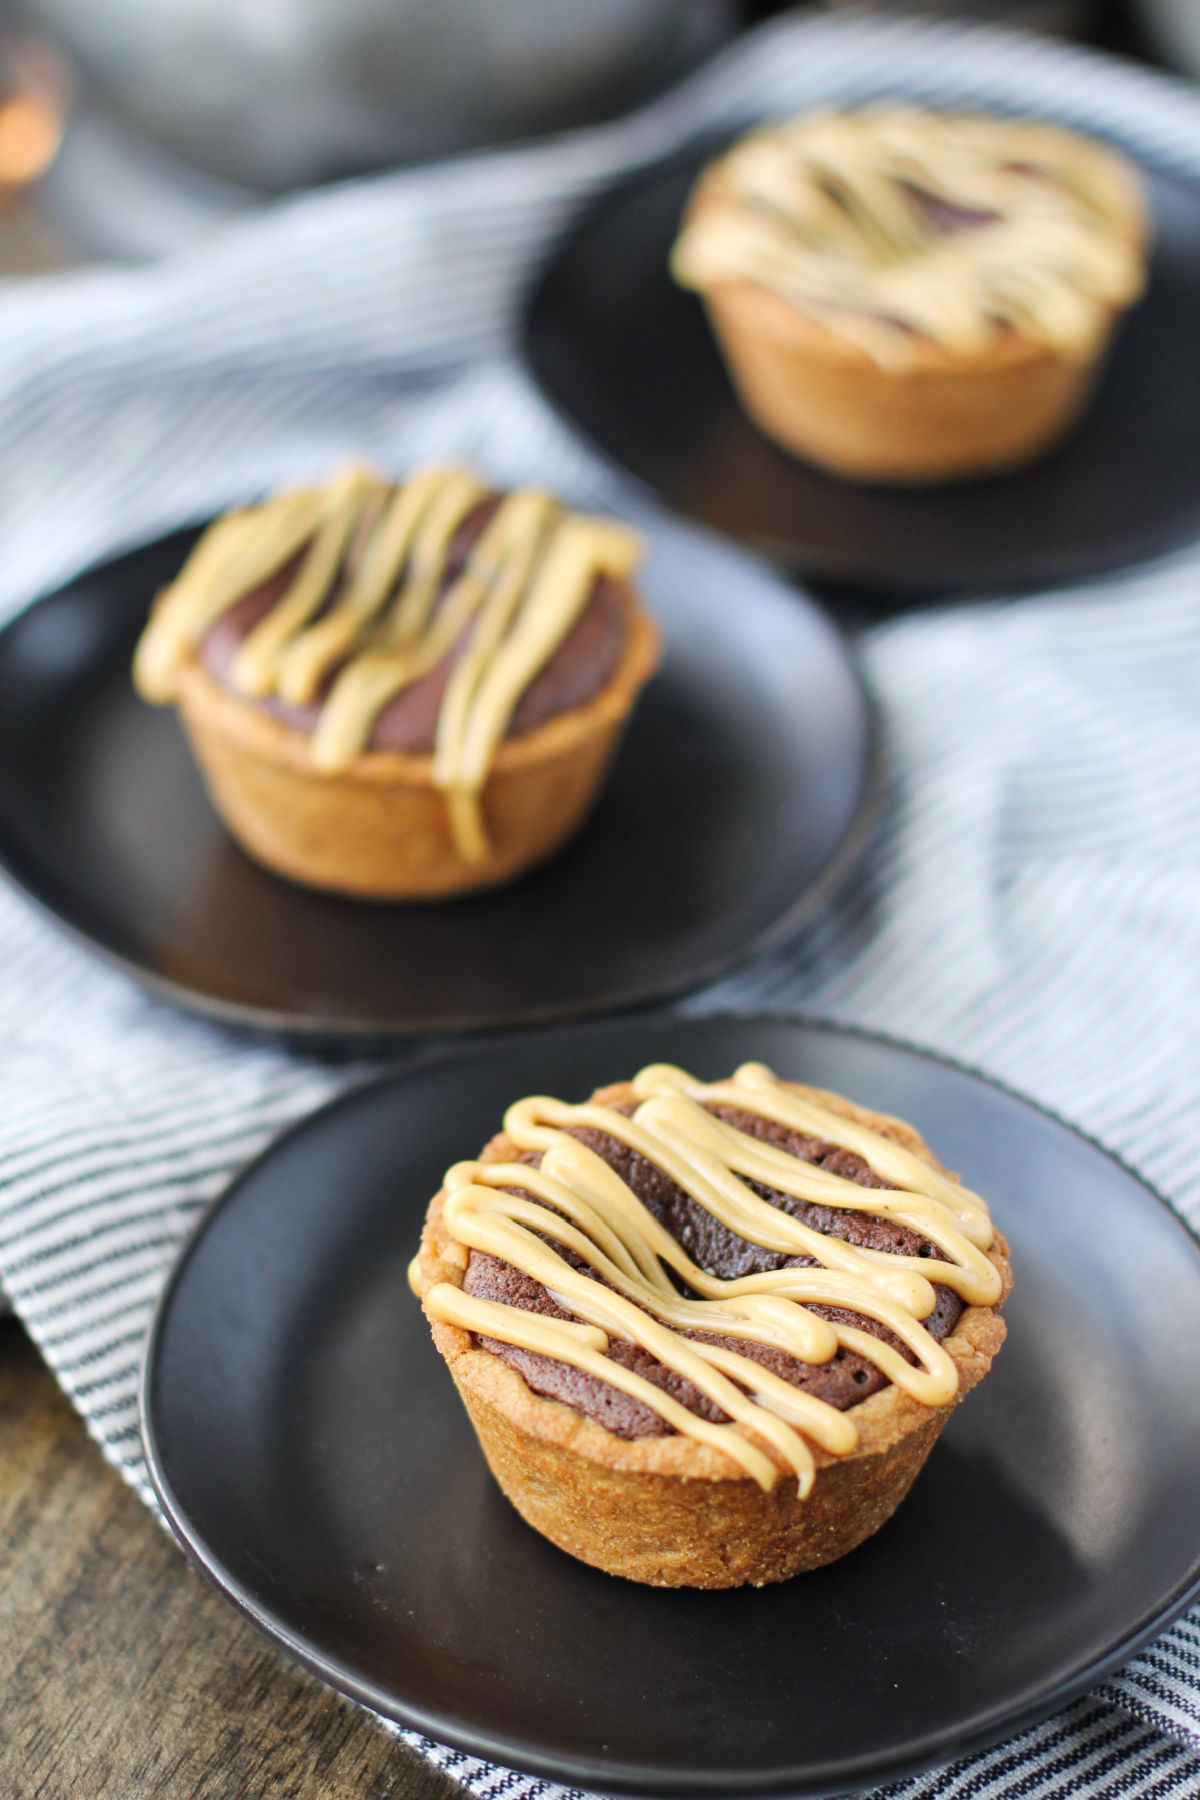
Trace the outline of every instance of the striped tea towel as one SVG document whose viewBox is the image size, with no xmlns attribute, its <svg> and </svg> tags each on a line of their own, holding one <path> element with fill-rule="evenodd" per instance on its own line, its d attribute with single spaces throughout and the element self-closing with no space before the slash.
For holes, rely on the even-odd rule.
<svg viewBox="0 0 1200 1800">
<path fill-rule="evenodd" d="M 1200 181 L 1200 97 L 1182 85 L 1074 50 L 976 28 L 822 15 L 783 19 L 745 39 L 686 85 L 631 119 L 536 146 L 306 195 L 232 226 L 204 249 L 146 270 L 95 270 L 0 291 L 0 611 L 10 612 L 88 562 L 284 479 L 319 475 L 351 453 L 398 470 L 421 456 L 474 458 L 501 481 L 533 477 L 619 507 L 626 485 L 546 410 L 512 356 L 514 319 L 536 261 L 582 199 L 604 182 L 698 133 L 810 104 L 900 92 L 930 101 L 1042 111 L 1114 137 L 1147 162 Z M 988 1069 L 1112 1144 L 1200 1224 L 1200 1154 L 1194 1124 L 1200 1041 L 1200 549 L 1021 605 L 963 603 L 869 633 L 864 656 L 883 711 L 891 763 L 889 806 L 862 868 L 796 941 L 690 1000 L 692 1009 L 798 1010 L 891 1031 Z M 147 1318 L 174 1251 L 202 1204 L 278 1129 L 334 1092 L 353 1072 L 179 1016 L 94 961 L 7 890 L 0 899 L 0 1278 L 112 1464 L 152 1503 L 137 1437 L 136 1376 Z M 1200 1616 L 1182 1621 L 1090 1698 L 994 1751 L 886 1790 L 899 1797 L 1200 1794 Z M 480 1797 L 557 1798 L 559 1790 L 424 1742 L 421 1749 Z"/>
</svg>

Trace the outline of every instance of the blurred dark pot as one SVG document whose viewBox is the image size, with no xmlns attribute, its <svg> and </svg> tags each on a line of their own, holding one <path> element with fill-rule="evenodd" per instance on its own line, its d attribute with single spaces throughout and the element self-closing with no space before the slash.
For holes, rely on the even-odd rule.
<svg viewBox="0 0 1200 1800">
<path fill-rule="evenodd" d="M 632 107 L 711 52 L 733 27 L 734 0 L 25 0 L 25 8 L 71 55 L 93 97 L 195 167 L 261 190 L 271 191 L 589 122 Z"/>
</svg>

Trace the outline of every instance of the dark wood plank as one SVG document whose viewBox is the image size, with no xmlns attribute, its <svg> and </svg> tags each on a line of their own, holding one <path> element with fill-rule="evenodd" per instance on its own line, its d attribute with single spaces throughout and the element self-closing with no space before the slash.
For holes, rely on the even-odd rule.
<svg viewBox="0 0 1200 1800">
<path fill-rule="evenodd" d="M 351 1707 L 277 1654 L 198 1575 L 102 1459 L 19 1326 L 8 1318 L 0 1325 L 0 1795 L 27 1800 L 271 1800 L 451 1800 L 460 1790 Z"/>
</svg>

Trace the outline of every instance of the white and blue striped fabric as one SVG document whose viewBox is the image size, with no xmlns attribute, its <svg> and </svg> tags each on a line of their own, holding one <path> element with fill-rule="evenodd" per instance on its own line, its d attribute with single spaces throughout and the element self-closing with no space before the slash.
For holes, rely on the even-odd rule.
<svg viewBox="0 0 1200 1800">
<path fill-rule="evenodd" d="M 544 249 L 591 190 L 696 132 L 809 104 L 887 93 L 1043 113 L 1106 133 L 1158 167 L 1200 181 L 1200 96 L 1182 85 L 1065 47 L 974 28 L 822 15 L 781 20 L 747 38 L 685 86 L 629 121 L 535 146 L 287 201 L 169 264 L 51 278 L 0 290 L 0 612 L 9 613 L 88 563 L 290 476 L 319 475 L 351 453 L 396 469 L 429 454 L 474 457 L 500 480 L 533 476 L 619 506 L 624 482 L 549 414 L 515 361 L 511 343 L 522 293 Z M 991 1071 L 1109 1143 L 1200 1224 L 1200 1155 L 1194 1098 L 1200 1059 L 1200 546 L 1153 564 L 1015 605 L 970 602 L 891 622 L 865 637 L 865 664 L 881 703 L 891 770 L 888 803 L 868 862 L 794 942 L 688 1001 L 690 1009 L 797 1010 L 888 1030 Z M 152 1505 L 136 1428 L 136 1375 L 147 1318 L 174 1251 L 204 1202 L 278 1129 L 327 1097 L 354 1072 L 256 1043 L 172 1012 L 62 938 L 14 892 L 0 895 L 0 1279 L 109 1459 Z M 883 1791 L 907 1800 L 1200 1794 L 1200 1615 L 1193 1614 L 1085 1701 L 993 1751 Z M 478 1799 L 556 1800 L 560 1790 L 422 1743 Z"/>
</svg>

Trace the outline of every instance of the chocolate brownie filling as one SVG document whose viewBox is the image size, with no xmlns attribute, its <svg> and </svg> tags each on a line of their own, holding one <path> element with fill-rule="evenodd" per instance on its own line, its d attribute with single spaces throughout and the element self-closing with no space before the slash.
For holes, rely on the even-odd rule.
<svg viewBox="0 0 1200 1800">
<path fill-rule="evenodd" d="M 512 716 L 507 735 L 517 737 L 563 713 L 583 706 L 605 686 L 619 663 L 628 632 L 628 608 L 623 583 L 600 574 L 575 625 L 524 692 Z M 369 744 L 372 749 L 426 754 L 434 748 L 439 711 L 449 677 L 470 636 L 469 628 L 439 665 L 395 695 L 377 715 Z M 240 644 L 280 599 L 296 575 L 303 551 L 230 607 L 212 626 L 200 646 L 200 661 L 221 686 L 235 693 L 230 670 Z M 447 559 L 443 598 L 465 565 L 473 547 L 500 503 L 498 495 L 481 502 L 467 515 L 451 543 Z M 308 705 L 292 706 L 273 696 L 249 699 L 249 703 L 305 736 L 313 733 L 334 677 L 329 678 Z M 349 576 L 344 567 L 317 617 L 334 605 Z"/>
<path fill-rule="evenodd" d="M 951 235 L 957 232 L 999 222 L 1001 215 L 992 209 L 971 207 L 951 200 L 910 181 L 900 181 L 899 185 L 912 197 L 932 228 L 943 235 Z"/>
<path fill-rule="evenodd" d="M 812 1266 L 814 1259 L 770 1251 L 743 1239 L 702 1208 L 660 1168 L 611 1135 L 585 1127 L 572 1133 L 613 1167 L 650 1212 L 706 1272 L 725 1280 L 777 1268 Z M 625 1439 L 671 1434 L 672 1429 L 650 1406 L 590 1374 L 538 1353 L 480 1336 L 479 1345 L 517 1368 L 533 1391 L 562 1402 Z M 891 1383 L 868 1359 L 842 1346 L 826 1364 L 806 1364 L 782 1349 L 717 1336 L 711 1340 L 747 1357 L 843 1412 Z M 820 1233 L 861 1247 L 932 1260 L 944 1260 L 940 1250 L 913 1229 L 875 1215 L 816 1204 L 751 1181 L 747 1184 L 762 1198 Z M 736 1129 L 863 1187 L 887 1186 L 855 1153 L 739 1108 L 714 1104 L 707 1109 Z M 570 1318 L 539 1282 L 491 1255 L 472 1250 L 463 1283 L 465 1293 L 554 1318 Z M 721 1423 L 726 1416 L 688 1381 L 636 1345 L 613 1338 L 607 1352 L 612 1361 L 639 1374 L 700 1416 Z M 939 1342 L 953 1331 L 965 1309 L 961 1298 L 949 1288 L 936 1283 L 937 1304 L 923 1326 Z M 854 1326 L 894 1346 L 911 1362 L 911 1353 L 884 1325 L 843 1309 L 814 1303 L 810 1309 L 824 1319 Z M 586 1268 L 573 1253 L 556 1244 L 555 1248 L 573 1267 Z M 539 1155 L 521 1159 L 539 1163 Z"/>
</svg>

